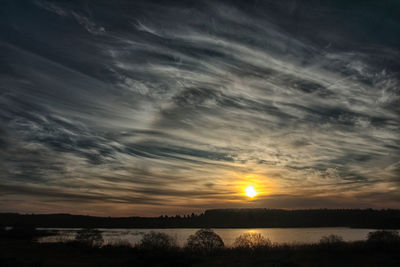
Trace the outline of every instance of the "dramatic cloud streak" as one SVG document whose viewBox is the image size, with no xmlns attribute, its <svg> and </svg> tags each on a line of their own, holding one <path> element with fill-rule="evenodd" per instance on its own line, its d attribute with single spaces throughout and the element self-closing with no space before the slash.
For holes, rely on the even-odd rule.
<svg viewBox="0 0 400 267">
<path fill-rule="evenodd" d="M 400 203 L 400 120 L 399 76 L 400 64 L 400 21 L 393 10 L 399 10 L 399 4 L 390 0 L 381 5 L 372 1 L 352 3 L 332 2 L 267 1 L 260 2 L 220 1 L 173 2 L 157 1 L 31 1 L 17 2 L 9 0 L 2 4 L 0 34 L 0 196 L 2 211 L 67 212 L 110 215 L 154 214 L 184 212 L 211 207 L 265 207 L 302 208 L 325 207 L 397 207 Z M 241 189 L 248 182 L 255 183 L 262 194 L 252 201 L 244 199 Z"/>
</svg>

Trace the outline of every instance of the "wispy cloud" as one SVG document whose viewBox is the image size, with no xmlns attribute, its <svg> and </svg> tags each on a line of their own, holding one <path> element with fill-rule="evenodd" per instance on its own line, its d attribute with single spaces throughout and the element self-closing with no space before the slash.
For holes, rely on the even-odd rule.
<svg viewBox="0 0 400 267">
<path fill-rule="evenodd" d="M 400 29 L 399 20 L 388 15 L 386 24 L 381 22 L 382 34 L 374 33 L 364 26 L 372 11 L 381 16 L 381 9 L 367 5 L 363 12 L 355 5 L 339 16 L 342 7 L 331 4 L 302 6 L 293 1 L 239 4 L 233 1 L 162 4 L 155 1 L 121 1 L 111 4 L 106 1 L 92 2 L 34 1 L 18 4 L 6 0 L 7 15 L 2 18 L 0 42 L 0 160 L 0 198 L 3 202 L 2 210 L 53 212 L 59 210 L 71 212 L 101 214 L 102 210 L 111 215 L 172 213 L 210 207 L 249 206 L 278 207 L 397 207 L 400 200 L 396 192 L 399 188 L 400 105 L 398 77 L 400 50 L 385 33 Z M 255 183 L 264 194 L 251 202 L 241 196 L 242 186 L 248 182 Z M 337 21 L 348 21 L 357 31 L 357 35 Z M 32 10 L 29 16 L 20 16 L 21 9 Z M 48 203 L 52 200 L 60 201 L 57 205 Z M 350 15 L 359 15 L 351 22 Z"/>
</svg>

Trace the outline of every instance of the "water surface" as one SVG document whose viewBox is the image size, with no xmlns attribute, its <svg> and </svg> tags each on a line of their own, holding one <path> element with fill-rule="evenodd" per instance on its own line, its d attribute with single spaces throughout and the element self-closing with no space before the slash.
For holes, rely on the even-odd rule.
<svg viewBox="0 0 400 267">
<path fill-rule="evenodd" d="M 350 241 L 365 240 L 368 233 L 376 229 L 362 229 L 331 227 L 327 228 L 322 228 L 239 228 L 233 228 L 213 229 L 223 240 L 225 245 L 229 246 L 234 242 L 235 238 L 244 233 L 259 233 L 268 238 L 275 243 L 311 243 L 318 242 L 324 236 L 332 234 L 339 235 L 346 241 Z M 152 231 L 165 233 L 175 238 L 180 246 L 184 245 L 189 235 L 193 234 L 200 229 L 188 228 L 179 228 L 175 229 L 101 229 L 105 243 L 129 242 L 131 244 L 137 244 L 145 233 Z M 40 238 L 39 242 L 53 242 L 73 240 L 77 232 L 81 228 L 39 228 L 45 230 L 54 230 L 58 231 L 58 235 Z"/>
</svg>

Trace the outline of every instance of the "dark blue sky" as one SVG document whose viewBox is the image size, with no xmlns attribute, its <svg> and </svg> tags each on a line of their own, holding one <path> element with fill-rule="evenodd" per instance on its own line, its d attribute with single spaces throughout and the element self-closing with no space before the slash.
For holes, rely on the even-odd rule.
<svg viewBox="0 0 400 267">
<path fill-rule="evenodd" d="M 47 1 L 41 0 L 21 1 L 3 0 L 0 7 L 0 211 L 25 212 L 64 212 L 101 215 L 153 215 L 183 213 L 221 207 L 310 208 L 348 208 L 353 207 L 396 208 L 400 207 L 400 96 L 400 3 L 396 1 L 140 1 L 119 0 L 115 1 Z M 260 194 L 249 200 L 242 192 L 247 185 L 253 185 Z"/>
</svg>

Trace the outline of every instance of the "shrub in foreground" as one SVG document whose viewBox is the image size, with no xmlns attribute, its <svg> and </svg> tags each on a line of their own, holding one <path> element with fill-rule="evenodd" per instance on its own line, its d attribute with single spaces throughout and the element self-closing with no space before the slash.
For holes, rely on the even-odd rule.
<svg viewBox="0 0 400 267">
<path fill-rule="evenodd" d="M 398 232 L 394 230 L 378 230 L 380 231 L 369 232 L 367 236 L 367 241 L 371 243 L 387 243 L 400 242 L 400 236 Z"/>
<path fill-rule="evenodd" d="M 114 241 L 107 242 L 106 246 L 110 247 L 121 248 L 132 248 L 132 244 L 127 240 L 122 239 L 118 239 L 116 240 L 112 240 Z"/>
<path fill-rule="evenodd" d="M 338 235 L 332 234 L 330 235 L 324 236 L 320 239 L 319 243 L 325 245 L 335 245 L 344 243 L 344 241 L 342 237 Z"/>
<path fill-rule="evenodd" d="M 224 244 L 220 236 L 216 234 L 213 230 L 209 229 L 202 229 L 197 231 L 194 235 L 190 235 L 188 239 L 187 240 L 186 249 L 192 250 L 193 251 L 200 252 L 209 253 L 222 248 L 224 247 Z"/>
<path fill-rule="evenodd" d="M 100 231 L 96 229 L 86 228 L 78 231 L 76 237 L 75 236 L 75 241 L 89 246 L 100 246 L 102 245 L 104 241 L 102 236 L 101 231 Z"/>
<path fill-rule="evenodd" d="M 144 234 L 142 239 L 138 247 L 143 249 L 168 250 L 174 249 L 178 248 L 176 241 L 176 239 L 164 233 L 151 231 L 151 232 Z"/>
<path fill-rule="evenodd" d="M 11 227 L 13 228 L 9 230 L 4 232 L 4 235 L 8 237 L 9 238 L 24 240 L 31 240 L 35 238 L 36 237 L 40 236 L 40 234 L 38 230 L 33 226 L 26 225 L 24 226 L 17 226 Z"/>
<path fill-rule="evenodd" d="M 259 248 L 266 248 L 271 247 L 271 242 L 270 240 L 259 233 L 244 233 L 235 239 L 233 246 L 234 247 L 242 249 L 251 249 L 253 250 Z"/>
</svg>

